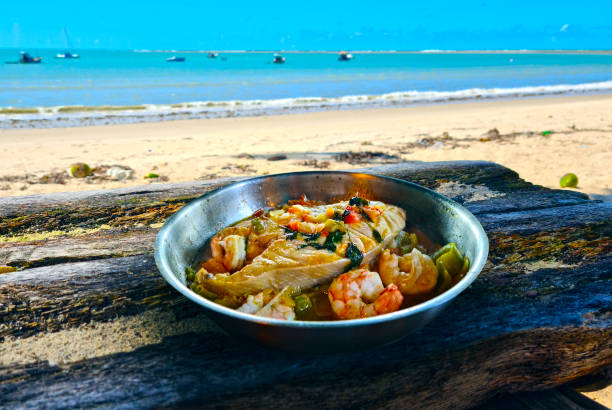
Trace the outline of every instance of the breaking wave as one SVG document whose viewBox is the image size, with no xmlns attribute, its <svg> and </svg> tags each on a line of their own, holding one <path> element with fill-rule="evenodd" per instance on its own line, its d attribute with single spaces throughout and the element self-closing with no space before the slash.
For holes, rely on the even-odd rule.
<svg viewBox="0 0 612 410">
<path fill-rule="evenodd" d="M 163 105 L 111 106 L 66 106 L 27 108 L 5 107 L 0 109 L 0 129 L 21 128 L 39 128 L 83 126 L 190 119 L 272 115 L 318 111 L 386 107 L 397 107 L 421 104 L 430 104 L 491 99 L 516 98 L 555 95 L 570 95 L 600 93 L 612 91 L 612 81 L 596 82 L 596 83 L 517 87 L 513 88 L 494 88 L 486 89 L 476 88 L 454 91 L 406 91 L 375 95 L 356 95 L 330 98 L 320 97 L 310 97 L 264 100 L 205 101 Z"/>
</svg>

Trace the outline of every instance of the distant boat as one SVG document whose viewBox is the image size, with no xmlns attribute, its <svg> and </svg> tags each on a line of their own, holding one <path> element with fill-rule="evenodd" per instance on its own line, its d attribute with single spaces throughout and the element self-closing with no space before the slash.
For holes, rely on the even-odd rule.
<svg viewBox="0 0 612 410">
<path fill-rule="evenodd" d="M 218 53 L 216 52 L 208 52 L 207 57 L 208 58 L 209 58 L 213 59 L 218 57 Z"/>
<path fill-rule="evenodd" d="M 286 59 L 280 54 L 274 54 L 273 61 L 274 64 L 281 64 L 285 63 Z"/>
<path fill-rule="evenodd" d="M 349 61 L 353 59 L 353 55 L 344 51 L 339 52 L 338 61 Z"/>
<path fill-rule="evenodd" d="M 183 62 L 185 61 L 185 57 L 181 57 L 173 56 L 166 59 L 166 62 Z"/>
<path fill-rule="evenodd" d="M 63 53 L 59 53 L 54 57 L 57 59 L 78 59 L 79 57 L 79 55 L 77 54 L 73 54 L 68 51 L 67 51 Z"/>
<path fill-rule="evenodd" d="M 67 51 L 63 53 L 59 53 L 54 57 L 57 59 L 78 59 L 79 55 L 75 53 L 76 54 L 74 54 L 67 50 L 71 49 L 71 47 L 67 31 L 68 30 L 64 27 L 63 31 L 64 33 Z"/>
<path fill-rule="evenodd" d="M 21 52 L 21 57 L 19 61 L 19 63 L 24 64 L 36 64 L 41 63 L 42 59 L 42 57 L 34 57 L 30 56 L 27 52 Z"/>
</svg>

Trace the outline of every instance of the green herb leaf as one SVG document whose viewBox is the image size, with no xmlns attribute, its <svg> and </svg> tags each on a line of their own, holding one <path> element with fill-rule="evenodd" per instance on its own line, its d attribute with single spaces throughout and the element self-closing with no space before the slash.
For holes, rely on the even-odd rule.
<svg viewBox="0 0 612 410">
<path fill-rule="evenodd" d="M 349 205 L 354 206 L 363 206 L 368 205 L 369 201 L 363 198 L 357 197 L 352 197 L 349 201 Z"/>
<path fill-rule="evenodd" d="M 372 229 L 372 233 L 375 240 L 379 243 L 380 243 L 384 240 L 383 239 L 381 235 L 376 229 Z"/>
<path fill-rule="evenodd" d="M 320 233 L 315 233 L 311 234 L 305 233 L 301 233 L 307 242 L 308 241 L 313 241 L 317 240 L 320 236 Z"/>
<path fill-rule="evenodd" d="M 324 247 L 326 246 L 320 244 L 316 242 L 308 242 L 310 243 L 303 244 L 298 246 L 298 249 L 302 249 L 306 247 L 312 247 L 316 249 L 328 249 Z"/>
<path fill-rule="evenodd" d="M 342 239 L 345 233 L 341 231 L 337 230 L 338 231 L 331 232 L 327 237 L 323 245 L 324 248 L 327 249 L 332 252 L 335 252 L 337 245 Z"/>
<path fill-rule="evenodd" d="M 298 232 L 293 230 L 286 226 L 282 226 L 283 230 L 284 229 L 286 234 L 285 237 L 288 240 L 292 240 L 297 238 Z"/>
<path fill-rule="evenodd" d="M 365 211 L 361 210 L 361 214 L 364 219 L 369 222 L 373 222 L 373 221 L 368 215 Z"/>
<path fill-rule="evenodd" d="M 345 257 L 349 259 L 351 263 L 349 265 L 346 270 L 347 271 L 351 270 L 352 268 L 360 266 L 364 256 L 362 252 L 360 251 L 358 247 L 351 242 L 348 246 L 345 255 Z"/>
<path fill-rule="evenodd" d="M 339 221 L 344 221 L 344 214 L 337 211 L 335 211 L 333 216 L 332 219 Z"/>
</svg>

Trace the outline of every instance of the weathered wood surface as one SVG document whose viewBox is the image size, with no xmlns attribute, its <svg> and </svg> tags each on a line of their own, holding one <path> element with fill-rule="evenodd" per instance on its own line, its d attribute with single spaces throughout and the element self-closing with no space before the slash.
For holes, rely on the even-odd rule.
<svg viewBox="0 0 612 410">
<path fill-rule="evenodd" d="M 401 164 L 373 168 L 366 171 L 406 179 L 449 194 L 476 214 L 489 236 L 491 248 L 489 262 L 480 277 L 435 321 L 400 343 L 365 353 L 315 357 L 297 357 L 234 340 L 207 321 L 198 307 L 167 286 L 156 270 L 151 253 L 155 234 L 161 223 L 186 202 L 231 180 L 162 185 L 88 193 L 46 195 L 0 199 L 0 266 L 11 266 L 21 270 L 0 275 L 0 356 L 4 354 L 4 366 L 0 360 L 0 406 L 49 407 L 81 406 L 124 407 L 228 406 L 278 407 L 280 403 L 297 407 L 361 407 L 468 408 L 500 393 L 546 389 L 612 365 L 612 319 L 611 264 L 612 204 L 589 201 L 584 195 L 569 191 L 551 190 L 525 183 L 512 171 L 488 162 Z M 60 359 L 64 348 L 55 336 L 82 330 L 83 341 L 74 341 L 71 348 L 88 349 L 87 338 L 100 328 L 127 319 L 136 323 L 146 315 L 147 325 L 137 331 L 159 333 L 166 337 L 155 342 L 134 335 L 134 348 L 118 348 L 116 353 L 83 355 L 84 360 Z M 28 345 L 37 340 L 50 343 L 47 351 L 11 358 L 8 346 Z M 110 334 L 108 344 L 119 343 Z"/>
<path fill-rule="evenodd" d="M 530 392 L 508 395 L 493 399 L 474 410 L 575 410 L 609 410 L 609 408 L 602 405 L 582 394 L 566 386 L 556 388 L 542 391 Z"/>
</svg>

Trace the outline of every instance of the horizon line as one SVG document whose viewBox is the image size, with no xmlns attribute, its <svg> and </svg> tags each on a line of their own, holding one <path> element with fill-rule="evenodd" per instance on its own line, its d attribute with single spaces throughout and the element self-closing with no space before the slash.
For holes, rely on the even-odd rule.
<svg viewBox="0 0 612 410">
<path fill-rule="evenodd" d="M 230 49 L 226 50 L 216 49 L 188 49 L 184 50 L 178 49 L 111 49 L 86 48 L 71 48 L 71 50 L 94 51 L 128 51 L 140 53 L 191 53 L 195 54 L 212 52 L 232 54 L 247 53 L 261 53 L 314 54 L 336 54 L 342 51 L 358 54 L 612 54 L 612 49 L 467 49 L 463 50 L 457 49 L 432 49 L 410 50 L 352 50 L 348 49 L 326 50 L 319 50 L 315 49 L 309 50 L 281 49 L 262 50 L 260 49 Z M 26 47 L 22 48 L 12 47 L 1 47 L 0 49 L 9 50 L 25 50 L 29 48 L 35 50 L 64 50 L 66 47 Z"/>
</svg>

